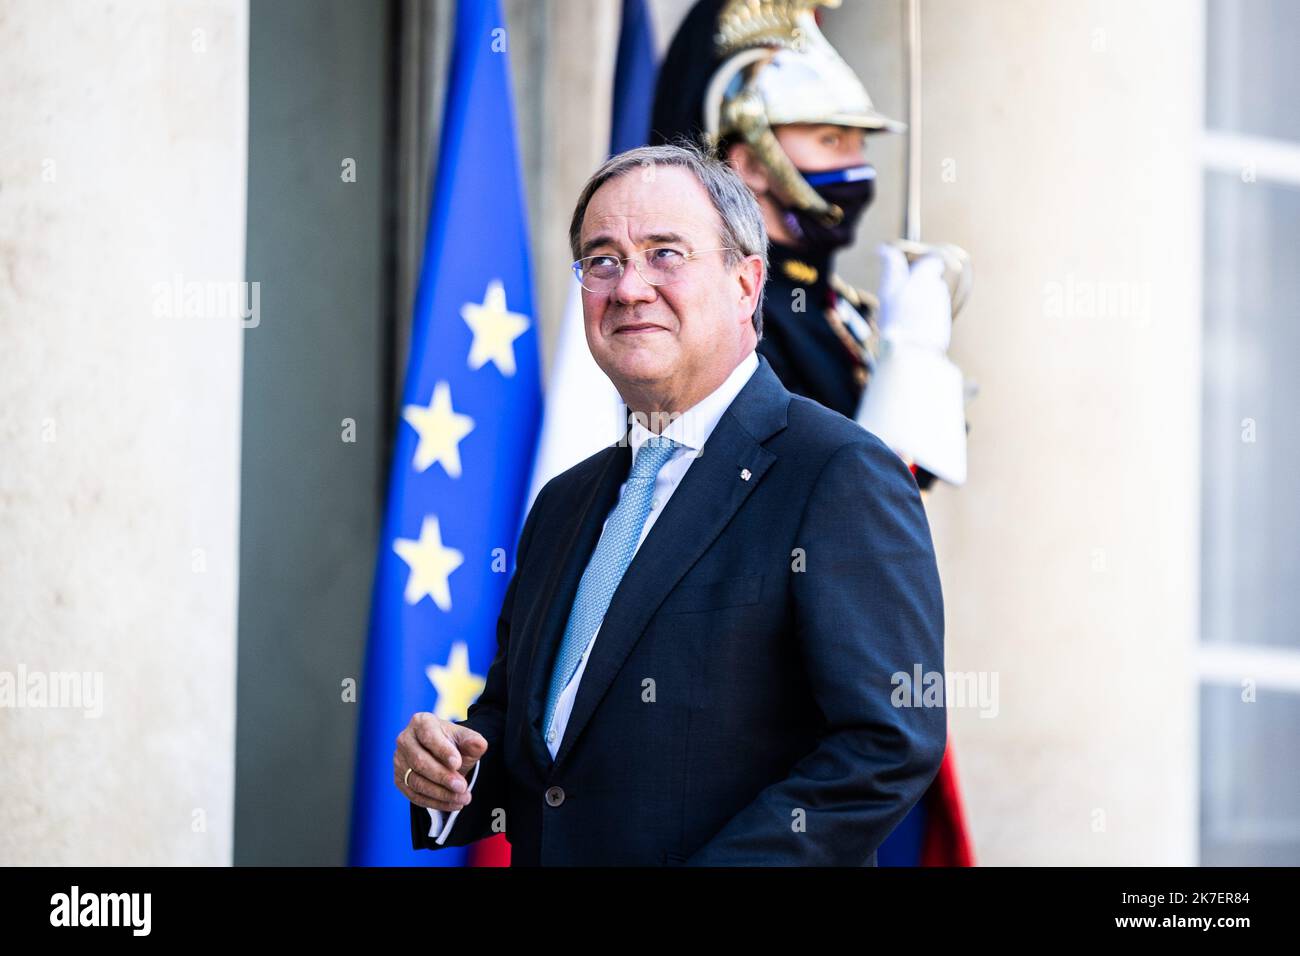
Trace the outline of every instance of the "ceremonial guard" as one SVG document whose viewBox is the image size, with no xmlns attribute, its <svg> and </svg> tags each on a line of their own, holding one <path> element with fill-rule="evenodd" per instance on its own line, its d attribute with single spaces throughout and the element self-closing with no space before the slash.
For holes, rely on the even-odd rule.
<svg viewBox="0 0 1300 956">
<path fill-rule="evenodd" d="M 882 282 L 878 296 L 849 283 L 834 272 L 834 254 L 853 242 L 862 215 L 874 198 L 876 170 L 864 160 L 867 137 L 905 131 L 906 125 L 877 112 L 862 82 L 821 33 L 813 14 L 814 0 L 699 0 L 682 23 L 660 71 L 649 141 L 668 142 L 683 137 L 706 141 L 738 169 L 757 196 L 768 226 L 770 266 L 759 347 L 788 389 L 862 421 L 909 461 L 923 491 L 938 477 L 956 486 L 965 481 L 965 384 L 946 355 L 954 297 L 960 302 L 969 271 L 953 280 L 952 247 L 943 247 L 909 265 L 906 244 L 882 245 Z M 898 365 L 886 374 L 892 394 L 867 397 L 869 381 L 883 374 L 882 361 Z"/>
<path fill-rule="evenodd" d="M 821 32 L 813 8 L 839 5 L 837 0 L 701 0 L 688 12 L 661 66 L 650 132 L 651 143 L 675 142 L 684 137 L 710 146 L 733 164 L 758 199 L 769 234 L 769 267 L 758 347 L 787 388 L 861 422 L 907 460 L 923 492 L 939 479 L 958 486 L 966 479 L 964 402 L 968 391 L 958 369 L 946 357 L 955 301 L 960 307 L 969 283 L 969 264 L 955 247 L 928 247 L 904 240 L 882 245 L 882 280 L 878 295 L 856 287 L 834 273 L 834 254 L 853 242 L 862 215 L 875 196 L 876 171 L 864 158 L 868 136 L 906 131 L 907 126 L 878 112 L 862 83 Z M 970 865 L 972 856 L 950 751 L 928 793 L 879 850 L 879 863 Z"/>
</svg>

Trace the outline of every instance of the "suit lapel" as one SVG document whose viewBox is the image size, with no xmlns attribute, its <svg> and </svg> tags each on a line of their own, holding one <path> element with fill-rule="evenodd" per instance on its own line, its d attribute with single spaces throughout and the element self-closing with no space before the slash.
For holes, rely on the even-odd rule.
<svg viewBox="0 0 1300 956">
<path fill-rule="evenodd" d="M 633 559 L 612 598 L 586 666 L 554 766 L 563 762 L 659 606 L 719 535 L 752 492 L 777 456 L 761 444 L 784 427 L 790 396 L 762 355 L 757 369 L 722 416 L 698 457 L 692 463 Z M 580 579 L 631 464 L 630 448 L 621 448 L 622 457 L 610 456 L 585 510 L 567 556 L 565 572 L 549 612 L 531 676 L 530 721 L 536 716 L 536 739 L 548 764 L 549 758 L 540 730 L 549 665 L 564 629 Z"/>
<path fill-rule="evenodd" d="M 590 480 L 571 497 L 575 519 L 555 546 L 558 559 L 554 561 L 545 588 L 549 598 L 537 638 L 532 643 L 527 689 L 528 697 L 526 714 L 534 758 L 542 768 L 548 768 L 553 761 L 543 738 L 542 721 L 551 674 L 550 668 L 567 623 L 582 575 L 599 539 L 605 519 L 617 502 L 620 488 L 630 472 L 632 455 L 625 433 L 624 444 L 611 446 L 603 452 L 603 463 Z"/>
</svg>

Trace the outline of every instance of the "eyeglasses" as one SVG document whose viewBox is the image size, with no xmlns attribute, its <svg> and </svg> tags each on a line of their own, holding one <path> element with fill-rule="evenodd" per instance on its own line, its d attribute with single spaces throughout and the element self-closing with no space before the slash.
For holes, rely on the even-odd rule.
<svg viewBox="0 0 1300 956">
<path fill-rule="evenodd" d="M 734 247 L 723 247 L 688 252 L 672 247 L 657 247 L 640 251 L 632 256 L 621 258 L 610 255 L 597 255 L 585 257 L 574 262 L 571 267 L 584 289 L 594 293 L 609 293 L 619 284 L 625 271 L 624 263 L 630 260 L 643 280 L 651 285 L 658 286 L 666 285 L 678 278 L 686 263 L 708 252 L 734 251 Z"/>
</svg>

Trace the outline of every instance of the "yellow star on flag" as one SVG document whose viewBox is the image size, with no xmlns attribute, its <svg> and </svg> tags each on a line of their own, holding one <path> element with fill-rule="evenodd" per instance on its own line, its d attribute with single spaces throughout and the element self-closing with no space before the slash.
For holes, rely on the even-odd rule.
<svg viewBox="0 0 1300 956">
<path fill-rule="evenodd" d="M 467 643 L 459 641 L 452 646 L 447 666 L 432 664 L 426 668 L 426 675 L 437 691 L 437 699 L 434 713 L 441 719 L 450 721 L 466 719 L 468 709 L 485 687 L 485 678 L 470 671 Z"/>
<path fill-rule="evenodd" d="M 394 541 L 393 549 L 410 568 L 404 596 L 407 603 L 414 605 L 426 595 L 430 596 L 438 607 L 444 611 L 451 610 L 451 598 L 448 578 L 465 560 L 461 551 L 443 546 L 438 518 L 431 514 L 424 518 L 419 540 L 399 538 Z"/>
<path fill-rule="evenodd" d="M 439 462 L 450 477 L 460 478 L 462 471 L 458 445 L 476 426 L 472 417 L 453 412 L 449 383 L 441 381 L 436 384 L 430 404 L 426 407 L 412 404 L 403 408 L 402 417 L 420 436 L 412 464 L 416 471 L 422 473 L 434 462 Z"/>
<path fill-rule="evenodd" d="M 482 304 L 467 303 L 461 307 L 461 315 L 473 331 L 473 341 L 468 359 L 469 368 L 476 371 L 491 359 L 504 376 L 514 376 L 516 369 L 513 342 L 531 326 L 525 314 L 508 311 L 505 292 L 502 281 L 494 279 L 489 282 Z"/>
</svg>

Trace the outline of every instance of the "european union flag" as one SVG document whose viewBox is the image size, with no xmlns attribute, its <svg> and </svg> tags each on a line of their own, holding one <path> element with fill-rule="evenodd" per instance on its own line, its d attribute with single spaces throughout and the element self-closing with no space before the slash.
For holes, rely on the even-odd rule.
<svg viewBox="0 0 1300 956">
<path fill-rule="evenodd" d="M 480 692 L 496 650 L 495 625 L 513 565 L 538 429 L 540 394 L 537 327 L 534 317 L 521 172 L 516 147 L 506 31 L 497 0 L 459 0 L 438 166 L 415 313 L 411 350 L 374 584 L 357 753 L 350 854 L 352 865 L 461 865 L 465 850 L 412 851 L 409 803 L 394 785 L 393 742 L 415 712 L 430 711 L 445 719 L 462 719 Z"/>
</svg>

